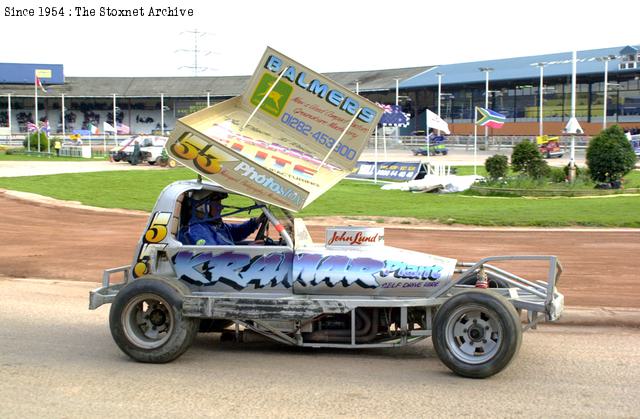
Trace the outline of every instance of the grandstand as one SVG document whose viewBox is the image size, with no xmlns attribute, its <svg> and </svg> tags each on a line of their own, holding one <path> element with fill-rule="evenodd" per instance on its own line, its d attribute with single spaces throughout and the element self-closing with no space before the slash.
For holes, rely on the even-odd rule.
<svg viewBox="0 0 640 419">
<path fill-rule="evenodd" d="M 543 118 L 546 134 L 560 134 L 570 114 L 571 52 L 504 59 L 410 68 L 329 73 L 325 74 L 353 91 L 357 88 L 361 94 L 379 103 L 396 103 L 396 79 L 399 80 L 399 104 L 412 116 L 410 126 L 403 129 L 403 134 L 425 129 L 425 109 L 437 110 L 438 73 L 440 77 L 442 93 L 440 99 L 442 117 L 450 123 L 453 133 L 463 135 L 471 132 L 475 106 L 485 106 L 485 73 L 479 68 L 489 68 L 489 107 L 506 115 L 509 123 L 496 135 L 535 135 L 538 130 L 539 104 L 539 63 L 544 63 L 544 87 Z M 161 121 L 164 117 L 164 131 L 172 130 L 176 119 L 213 104 L 241 94 L 250 76 L 201 77 L 65 77 L 62 64 L 8 64 L 0 64 L 0 126 L 9 127 L 8 115 L 11 115 L 11 134 L 25 134 L 27 121 L 34 121 L 34 70 L 51 69 L 51 79 L 43 79 L 47 92 L 38 92 L 38 119 L 48 119 L 53 132 L 62 132 L 61 113 L 63 95 L 65 102 L 65 126 L 67 134 L 77 129 L 86 129 L 90 123 L 101 128 L 103 121 L 112 124 L 115 94 L 117 122 L 130 126 L 132 133 L 162 132 Z M 588 135 L 602 128 L 604 94 L 604 56 L 609 60 L 607 107 L 608 122 L 630 127 L 640 127 L 640 55 L 637 45 L 578 51 L 577 80 L 577 116 Z"/>
</svg>

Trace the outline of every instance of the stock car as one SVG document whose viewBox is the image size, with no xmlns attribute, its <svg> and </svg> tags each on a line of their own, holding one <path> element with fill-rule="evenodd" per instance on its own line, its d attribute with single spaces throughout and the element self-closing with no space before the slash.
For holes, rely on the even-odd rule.
<svg viewBox="0 0 640 419">
<path fill-rule="evenodd" d="M 537 139 L 538 148 L 543 157 L 549 159 L 554 157 L 561 158 L 564 154 L 560 146 L 559 137 L 549 137 L 545 135 L 543 136 L 538 136 Z"/>
<path fill-rule="evenodd" d="M 198 179 L 170 183 L 160 194 L 135 249 L 131 265 L 104 270 L 102 286 L 89 293 L 90 310 L 110 303 L 109 326 L 114 341 L 126 355 L 139 362 L 163 363 L 175 360 L 189 348 L 198 333 L 217 332 L 243 342 L 266 338 L 287 345 L 317 348 L 382 348 L 407 346 L 431 337 L 437 355 L 447 367 L 461 376 L 483 378 L 498 373 L 510 363 L 520 347 L 523 329 L 535 328 L 539 321 L 556 321 L 563 311 L 564 297 L 555 287 L 563 269 L 555 256 L 493 256 L 470 262 L 384 245 L 384 229 L 367 227 L 335 227 L 326 229 L 324 241 L 314 242 L 302 219 L 293 216 L 351 173 L 382 115 L 379 106 L 268 47 L 242 95 L 222 102 L 179 119 L 165 146 L 168 156 L 198 174 Z M 254 238 L 222 246 L 193 244 L 183 233 L 197 212 L 199 197 L 216 193 L 230 194 L 229 203 L 244 197 L 246 204 L 224 207 L 222 216 L 263 215 Z M 504 264 L 520 262 L 544 264 L 546 276 L 536 279 L 506 271 Z M 124 281 L 116 283 L 114 277 L 123 275 Z M 321 92 L 330 91 L 327 101 Z"/>
<path fill-rule="evenodd" d="M 162 191 L 140 239 L 131 265 L 105 270 L 103 285 L 90 293 L 90 309 L 112 302 L 109 320 L 112 337 L 123 352 L 139 362 L 162 363 L 174 360 L 187 350 L 199 332 L 225 332 L 240 340 L 270 339 L 286 345 L 320 348 L 398 347 L 415 343 L 431 336 L 437 354 L 445 365 L 460 376 L 480 378 L 491 376 L 506 367 L 518 351 L 524 330 L 535 327 L 539 320 L 556 320 L 562 314 L 564 297 L 555 289 L 562 267 L 555 256 L 517 256 L 489 257 L 470 263 L 384 245 L 384 229 L 377 228 L 337 227 L 327 230 L 324 243 L 314 243 L 303 221 L 284 209 L 257 201 L 241 208 L 228 208 L 227 212 L 263 213 L 266 217 L 253 241 L 232 246 L 202 246 L 180 243 L 177 232 L 184 227 L 191 195 L 203 191 L 234 193 L 216 184 L 194 180 L 174 182 Z M 548 264 L 547 282 L 528 280 L 498 267 L 494 263 L 515 260 L 539 261 Z M 124 282 L 112 284 L 111 277 L 124 272 Z M 521 323 L 521 312 L 526 313 L 526 324 Z M 269 229 L 278 235 L 272 240 Z"/>
</svg>

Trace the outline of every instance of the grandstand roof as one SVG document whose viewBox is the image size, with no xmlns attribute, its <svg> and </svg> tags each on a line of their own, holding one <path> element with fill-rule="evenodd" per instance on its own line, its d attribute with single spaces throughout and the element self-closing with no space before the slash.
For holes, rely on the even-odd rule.
<svg viewBox="0 0 640 419">
<path fill-rule="evenodd" d="M 437 73 L 443 73 L 442 83 L 448 85 L 454 84 L 479 83 L 485 81 L 485 75 L 479 68 L 492 68 L 489 77 L 491 81 L 526 79 L 539 77 L 539 68 L 534 64 L 542 62 L 549 64 L 544 67 L 544 77 L 571 76 L 571 68 L 572 52 L 559 53 L 494 60 L 490 60 L 453 64 L 434 66 L 422 73 L 403 81 L 400 85 L 401 88 L 408 88 L 436 86 L 438 82 Z M 577 51 L 577 75 L 603 73 L 605 67 L 595 58 L 612 55 L 618 57 L 629 47 L 617 47 Z M 619 59 L 616 58 L 610 62 L 609 73 L 619 72 L 618 67 Z"/>
<path fill-rule="evenodd" d="M 233 97 L 241 94 L 248 82 L 250 76 L 232 76 L 210 77 L 66 77 L 64 85 L 46 85 L 47 93 L 38 92 L 41 97 L 57 97 L 63 93 L 69 97 L 110 97 L 115 93 L 121 97 L 156 97 L 163 93 L 168 97 L 184 97 L 205 96 L 209 90 L 211 97 Z M 325 73 L 326 76 L 352 90 L 355 88 L 355 80 L 359 81 L 360 92 L 395 89 L 395 78 L 403 80 L 424 72 L 430 68 L 425 66 L 411 68 Z M 0 84 L 0 94 L 12 93 L 17 96 L 33 96 L 33 84 Z"/>
</svg>

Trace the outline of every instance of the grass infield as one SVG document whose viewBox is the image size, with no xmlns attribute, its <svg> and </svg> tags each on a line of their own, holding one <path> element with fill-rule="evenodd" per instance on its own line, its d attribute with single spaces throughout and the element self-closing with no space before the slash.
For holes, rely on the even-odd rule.
<svg viewBox="0 0 640 419">
<path fill-rule="evenodd" d="M 382 191 L 379 186 L 372 183 L 345 180 L 341 182 L 302 211 L 300 216 L 393 217 L 409 217 L 437 223 L 497 226 L 592 226 L 615 227 L 640 227 L 640 196 L 625 195 L 591 198 L 529 198 L 481 197 L 462 194 L 418 194 L 396 191 Z M 59 199 L 79 201 L 87 205 L 112 208 L 120 208 L 150 211 L 160 191 L 167 185 L 175 180 L 194 179 L 193 173 L 187 169 L 101 172 L 8 178 L 0 178 L 0 188 L 36 193 Z M 635 182 L 640 178 L 640 173 L 636 171 L 630 177 Z M 229 198 L 228 203 L 240 204 L 240 198 Z"/>
</svg>

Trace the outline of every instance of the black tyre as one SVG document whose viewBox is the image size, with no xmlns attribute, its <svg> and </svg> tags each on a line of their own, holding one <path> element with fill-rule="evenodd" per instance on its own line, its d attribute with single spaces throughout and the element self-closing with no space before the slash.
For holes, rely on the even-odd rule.
<svg viewBox="0 0 640 419">
<path fill-rule="evenodd" d="M 436 351 L 441 361 L 456 374 L 472 378 L 485 378 L 493 375 L 504 369 L 518 352 L 522 339 L 522 331 L 519 317 L 514 307 L 505 298 L 490 291 L 476 290 L 468 290 L 452 297 L 441 306 L 435 315 L 432 339 Z"/>
<path fill-rule="evenodd" d="M 125 286 L 117 295 L 110 311 L 110 327 L 111 333 L 116 343 L 124 353 L 139 362 L 158 363 L 165 363 L 176 359 L 188 349 L 197 334 L 199 319 L 182 317 L 182 294 L 179 290 L 181 285 L 176 282 L 175 286 L 160 278 L 141 278 Z"/>
</svg>

